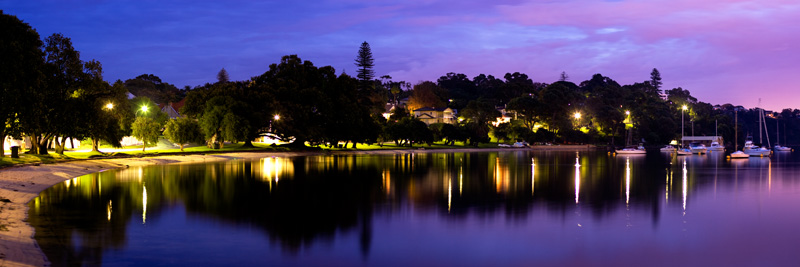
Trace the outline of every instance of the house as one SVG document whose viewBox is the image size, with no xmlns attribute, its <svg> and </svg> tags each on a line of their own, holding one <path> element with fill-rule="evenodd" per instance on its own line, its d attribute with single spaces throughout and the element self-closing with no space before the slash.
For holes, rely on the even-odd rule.
<svg viewBox="0 0 800 267">
<path fill-rule="evenodd" d="M 435 123 L 441 123 L 454 124 L 458 121 L 456 116 L 457 112 L 455 109 L 447 108 L 440 108 L 424 107 L 413 111 L 414 117 L 419 119 L 428 125 Z"/>
<path fill-rule="evenodd" d="M 185 98 L 180 101 L 175 103 L 171 102 L 167 104 L 159 104 L 159 107 L 161 111 L 166 113 L 169 117 L 171 119 L 176 119 L 182 117 L 183 117 L 179 112 L 180 108 L 184 107 L 185 102 Z"/>
<path fill-rule="evenodd" d="M 491 122 L 492 125 L 496 127 L 503 123 L 509 123 L 512 119 L 516 119 L 516 113 L 507 109 L 505 104 L 494 107 L 500 112 L 501 116 L 497 117 L 495 121 Z"/>
</svg>

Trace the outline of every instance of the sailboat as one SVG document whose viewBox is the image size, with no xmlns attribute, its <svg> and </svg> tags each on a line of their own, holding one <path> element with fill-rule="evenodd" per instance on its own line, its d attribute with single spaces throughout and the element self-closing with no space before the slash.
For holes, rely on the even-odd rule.
<svg viewBox="0 0 800 267">
<path fill-rule="evenodd" d="M 736 110 L 735 115 L 735 130 L 734 128 L 735 133 L 735 137 L 734 141 L 735 145 L 735 149 L 736 151 L 732 153 L 729 157 L 732 159 L 741 158 L 749 158 L 750 155 L 738 150 L 738 110 Z"/>
<path fill-rule="evenodd" d="M 721 145 L 720 145 L 718 141 L 713 141 L 708 148 L 708 150 L 709 152 L 714 151 L 724 151 L 725 149 L 725 147 Z M 715 120 L 715 136 L 719 136 L 717 123 Z"/>
<path fill-rule="evenodd" d="M 747 136 L 744 146 L 744 150 L 743 152 L 751 156 L 768 156 L 771 154 L 771 150 L 767 149 L 768 148 L 761 147 L 754 145 L 753 141 L 751 136 Z M 767 127 L 763 119 L 763 109 L 759 109 L 759 138 L 761 138 L 761 131 L 762 133 L 761 126 Z M 769 144 L 769 138 L 767 135 L 767 140 Z M 759 102 L 760 104 L 760 99 Z"/>
<path fill-rule="evenodd" d="M 791 151 L 793 150 L 789 147 L 782 146 L 780 145 L 776 142 L 776 144 L 773 149 L 775 151 Z M 776 132 L 777 134 L 776 141 L 779 141 L 779 123 L 776 123 Z"/>
</svg>

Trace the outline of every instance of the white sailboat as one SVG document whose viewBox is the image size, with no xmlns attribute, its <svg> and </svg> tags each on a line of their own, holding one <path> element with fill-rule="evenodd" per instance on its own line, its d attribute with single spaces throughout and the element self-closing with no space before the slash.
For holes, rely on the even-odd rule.
<svg viewBox="0 0 800 267">
<path fill-rule="evenodd" d="M 777 122 L 776 125 L 776 133 L 777 135 L 776 139 L 776 144 L 773 149 L 774 149 L 774 151 L 784 152 L 787 151 L 791 151 L 793 150 L 789 147 L 782 146 L 777 143 L 780 140 L 779 135 L 779 122 Z"/>
<path fill-rule="evenodd" d="M 713 141 L 708 148 L 708 150 L 709 152 L 714 151 L 724 151 L 725 149 L 726 148 L 718 143 L 720 142 L 714 141 Z M 718 127 L 716 119 L 715 121 L 715 136 L 719 136 L 718 131 Z"/>
<path fill-rule="evenodd" d="M 735 133 L 735 137 L 734 141 L 735 145 L 735 149 L 736 151 L 732 153 L 729 157 L 732 159 L 741 158 L 749 158 L 750 155 L 738 150 L 738 110 L 736 110 L 735 113 L 735 127 L 734 129 Z"/>
<path fill-rule="evenodd" d="M 772 151 L 770 149 L 754 145 L 753 141 L 751 136 L 747 136 L 743 152 L 751 156 L 759 156 L 761 157 L 770 155 Z M 759 110 L 759 138 L 761 138 L 762 126 L 766 128 L 766 125 L 763 118 L 763 109 L 758 108 Z M 769 144 L 769 137 L 767 136 L 768 146 Z M 760 105 L 760 99 L 759 102 Z"/>
</svg>

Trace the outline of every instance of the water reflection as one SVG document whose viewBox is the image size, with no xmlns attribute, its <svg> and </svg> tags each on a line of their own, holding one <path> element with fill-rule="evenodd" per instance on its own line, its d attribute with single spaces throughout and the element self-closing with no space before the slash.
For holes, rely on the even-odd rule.
<svg viewBox="0 0 800 267">
<path fill-rule="evenodd" d="M 766 184 L 765 191 L 798 190 L 799 160 L 789 155 L 771 162 L 769 158 L 727 160 L 721 155 L 690 156 L 656 155 L 625 157 L 596 153 L 511 151 L 487 153 L 436 153 L 384 155 L 339 155 L 296 157 L 271 157 L 253 161 L 239 160 L 209 164 L 156 166 L 103 172 L 74 178 L 47 190 L 31 202 L 30 222 L 36 229 L 36 238 L 43 251 L 58 265 L 85 264 L 94 265 L 115 260 L 119 253 L 108 254 L 109 249 L 123 250 L 141 243 L 138 236 L 152 236 L 151 230 L 174 238 L 176 230 L 166 226 L 186 221 L 210 222 L 213 227 L 202 231 L 235 234 L 238 230 L 247 232 L 254 249 L 282 252 L 269 254 L 273 264 L 290 263 L 291 255 L 303 254 L 305 258 L 326 254 L 314 249 L 322 242 L 334 247 L 355 249 L 368 262 L 379 263 L 387 244 L 410 242 L 396 239 L 420 230 L 420 224 L 434 229 L 424 230 L 426 239 L 414 243 L 413 247 L 436 249 L 436 242 L 484 232 L 502 236 L 505 226 L 495 229 L 481 226 L 499 220 L 509 220 L 515 225 L 537 225 L 543 231 L 568 224 L 584 229 L 590 225 L 600 233 L 613 230 L 603 222 L 639 231 L 636 222 L 643 219 L 652 221 L 654 233 L 672 230 L 672 219 L 693 217 L 695 226 L 712 205 L 717 210 L 737 209 L 727 201 L 709 201 L 709 196 L 723 199 L 742 190 L 762 190 L 756 186 Z M 692 212 L 687 213 L 688 194 L 692 194 Z M 566 246 L 567 241 L 551 241 L 553 247 Z M 234 248 L 227 246 L 216 250 L 233 253 Z M 672 177 L 678 172 L 682 177 L 679 185 Z M 371 255 L 376 248 L 381 251 L 375 259 Z M 670 195 L 682 202 L 670 203 Z M 555 239 L 574 240 L 575 235 Z M 141 224 L 136 218 L 141 211 Z"/>
</svg>

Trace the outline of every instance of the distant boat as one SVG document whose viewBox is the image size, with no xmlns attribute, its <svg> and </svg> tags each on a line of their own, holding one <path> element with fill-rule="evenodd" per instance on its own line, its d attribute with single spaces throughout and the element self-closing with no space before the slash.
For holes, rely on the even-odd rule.
<svg viewBox="0 0 800 267">
<path fill-rule="evenodd" d="M 744 149 L 743 152 L 751 156 L 769 156 L 772 152 L 768 149 L 754 145 L 752 139 L 752 137 L 748 136 L 744 145 Z"/>
<path fill-rule="evenodd" d="M 751 156 L 741 151 L 737 151 L 732 153 L 731 152 L 730 158 L 733 159 L 744 158 L 748 158 Z"/>
<path fill-rule="evenodd" d="M 689 148 L 693 154 L 705 154 L 707 151 L 708 150 L 705 145 L 697 143 L 691 143 Z"/>
<path fill-rule="evenodd" d="M 662 152 L 675 152 L 677 150 L 674 146 L 670 145 L 667 145 L 663 147 L 659 150 Z"/>
<path fill-rule="evenodd" d="M 646 151 L 644 147 L 643 146 L 640 146 L 636 147 L 627 147 L 619 150 L 615 150 L 616 153 L 619 154 L 646 154 Z"/>
<path fill-rule="evenodd" d="M 787 151 L 792 151 L 792 148 L 778 145 L 779 144 L 776 144 L 773 149 L 775 150 L 773 151 L 778 151 L 782 152 Z"/>
<path fill-rule="evenodd" d="M 691 155 L 693 154 L 690 149 L 687 148 L 677 149 L 676 153 L 678 156 L 687 155 Z"/>
<path fill-rule="evenodd" d="M 776 144 L 773 148 L 774 151 L 791 151 L 793 150 L 789 147 L 782 146 L 777 143 L 778 142 L 780 141 L 779 130 L 779 124 L 777 124 L 776 127 L 776 132 L 777 136 L 776 140 Z"/>
<path fill-rule="evenodd" d="M 714 141 L 714 143 L 713 141 L 708 149 L 710 151 L 724 151 L 725 149 L 725 147 L 720 145 L 718 142 Z"/>
</svg>

